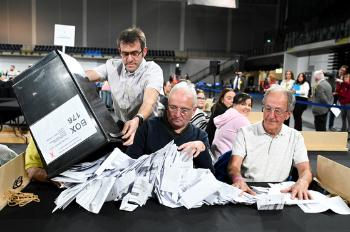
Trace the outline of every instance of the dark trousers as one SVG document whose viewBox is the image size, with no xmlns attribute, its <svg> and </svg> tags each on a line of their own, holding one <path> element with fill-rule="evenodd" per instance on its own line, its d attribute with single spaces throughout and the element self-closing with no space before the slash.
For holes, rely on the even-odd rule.
<svg viewBox="0 0 350 232">
<path fill-rule="evenodd" d="M 341 131 L 350 131 L 350 110 L 346 109 L 342 109 L 341 112 L 342 126 Z M 346 105 L 341 105 L 343 106 L 350 107 L 350 104 L 344 104 Z"/>
<path fill-rule="evenodd" d="M 293 112 L 293 117 L 295 122 L 294 124 L 294 128 L 299 131 L 302 131 L 302 116 L 303 112 L 307 109 L 307 105 L 305 104 L 296 103 Z M 302 97 L 297 97 L 296 100 L 303 101 L 307 102 L 307 99 Z"/>
<path fill-rule="evenodd" d="M 318 115 L 314 115 L 314 119 L 315 129 L 317 131 L 326 131 L 326 127 L 327 117 L 328 111 L 326 114 Z"/>
<path fill-rule="evenodd" d="M 329 112 L 329 118 L 328 127 L 329 129 L 333 128 L 335 117 L 335 116 L 330 110 Z M 334 104 L 337 104 L 338 98 L 339 98 L 338 95 L 334 95 Z"/>
</svg>

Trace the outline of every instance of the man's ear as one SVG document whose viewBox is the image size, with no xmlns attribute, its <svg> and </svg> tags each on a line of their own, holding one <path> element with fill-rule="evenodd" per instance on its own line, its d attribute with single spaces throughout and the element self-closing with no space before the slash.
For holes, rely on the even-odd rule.
<svg viewBox="0 0 350 232">
<path fill-rule="evenodd" d="M 143 50 L 143 57 L 145 57 L 147 55 L 148 49 L 146 46 Z"/>
<path fill-rule="evenodd" d="M 291 114 L 291 112 L 287 112 L 286 119 L 284 120 L 288 120 L 290 118 Z"/>
</svg>

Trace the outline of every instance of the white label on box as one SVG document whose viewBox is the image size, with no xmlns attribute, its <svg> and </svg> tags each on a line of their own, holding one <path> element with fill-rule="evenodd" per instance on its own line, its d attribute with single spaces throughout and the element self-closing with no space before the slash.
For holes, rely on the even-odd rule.
<svg viewBox="0 0 350 232">
<path fill-rule="evenodd" d="M 72 98 L 41 119 L 30 127 L 34 137 L 46 163 L 48 164 L 56 159 L 97 132 L 95 126 L 95 122 L 91 119 L 78 94 Z"/>
</svg>

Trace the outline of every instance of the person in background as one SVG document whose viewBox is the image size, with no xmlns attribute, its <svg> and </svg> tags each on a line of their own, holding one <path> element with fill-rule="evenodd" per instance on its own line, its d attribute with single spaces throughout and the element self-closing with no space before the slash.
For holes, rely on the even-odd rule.
<svg viewBox="0 0 350 232">
<path fill-rule="evenodd" d="M 15 65 L 10 65 L 10 69 L 6 72 L 6 79 L 8 80 L 12 80 L 20 73 L 16 70 Z"/>
<path fill-rule="evenodd" d="M 207 132 L 210 146 L 212 145 L 212 141 L 213 141 L 216 129 L 213 119 L 219 115 L 223 114 L 225 111 L 233 105 L 233 99 L 236 93 L 232 90 L 234 89 L 226 88 L 222 90 L 216 103 L 212 106 L 211 111 L 211 115 L 207 125 L 206 132 Z"/>
<path fill-rule="evenodd" d="M 309 84 L 306 80 L 305 74 L 304 73 L 300 73 L 297 78 L 293 86 L 292 91 L 297 101 L 307 102 L 308 100 L 308 95 L 310 88 Z M 307 109 L 307 105 L 305 104 L 300 103 L 296 102 L 293 112 L 294 122 L 295 120 L 294 128 L 299 131 L 302 131 L 302 116 L 303 112 Z"/>
<path fill-rule="evenodd" d="M 342 65 L 339 69 L 336 76 L 331 75 L 327 80 L 330 84 L 332 88 L 334 100 L 333 99 L 333 104 L 338 104 L 339 97 L 336 90 L 342 82 L 343 81 L 343 77 L 348 74 L 348 69 L 349 69 L 348 65 Z M 329 115 L 329 119 L 328 126 L 329 130 L 333 131 L 337 131 L 336 130 L 333 126 L 335 117 L 333 113 L 330 110 Z"/>
<path fill-rule="evenodd" d="M 277 84 L 276 78 L 275 74 L 270 72 L 267 77 L 266 79 L 265 77 L 265 79 L 262 86 L 264 94 L 273 84 Z"/>
<path fill-rule="evenodd" d="M 333 104 L 333 97 L 332 88 L 328 81 L 325 80 L 325 78 L 324 74 L 322 70 L 317 70 L 319 71 L 315 71 L 313 76 L 315 80 L 316 84 L 313 96 L 313 102 L 319 104 L 324 104 L 329 105 Z M 326 131 L 327 116 L 329 109 L 329 108 L 322 106 L 313 105 L 312 108 L 312 112 L 314 116 L 314 123 L 316 131 Z"/>
<path fill-rule="evenodd" d="M 159 98 L 158 111 L 157 116 L 162 116 L 164 113 L 167 107 L 168 101 L 168 97 L 170 92 L 172 88 L 172 83 L 171 85 L 170 81 L 167 81 L 163 83 L 163 91 L 164 95 L 162 94 L 159 95 L 160 100 Z"/>
<path fill-rule="evenodd" d="M 235 140 L 237 133 L 240 128 L 251 124 L 247 118 L 252 108 L 253 101 L 252 97 L 248 94 L 244 93 L 239 93 L 234 96 L 233 102 L 233 106 L 224 113 L 214 118 L 214 122 L 217 128 L 215 134 L 211 149 L 214 157 L 213 161 L 216 162 L 218 158 L 226 152 L 232 150 L 232 145 Z"/>
<path fill-rule="evenodd" d="M 162 148 L 173 140 L 178 147 L 179 150 L 189 150 L 193 157 L 193 163 L 195 168 L 205 168 L 209 169 L 213 172 L 213 167 L 211 158 L 209 152 L 209 147 L 207 135 L 205 132 L 191 124 L 190 120 L 196 109 L 197 101 L 195 89 L 193 87 L 191 83 L 185 81 L 177 84 L 173 87 L 169 95 L 168 106 L 166 112 L 163 117 L 155 117 L 148 120 L 138 128 L 135 138 L 135 142 L 130 146 L 128 148 L 126 152 L 130 157 L 134 159 L 146 154 L 151 154 Z"/>
<path fill-rule="evenodd" d="M 172 86 L 170 82 L 171 81 L 167 81 L 163 83 L 163 88 L 164 96 L 168 97 L 170 92 L 172 88 Z"/>
<path fill-rule="evenodd" d="M 190 122 L 195 126 L 205 131 L 207 124 L 209 119 L 207 115 L 203 110 L 204 110 L 205 104 L 206 99 L 204 91 L 200 89 L 198 89 L 196 90 L 197 96 L 197 105 L 196 110 L 192 117 Z"/>
<path fill-rule="evenodd" d="M 108 81 L 104 81 L 102 86 L 101 89 L 101 93 L 102 99 L 106 106 L 108 110 L 113 110 L 112 106 L 111 89 L 109 84 Z"/>
<path fill-rule="evenodd" d="M 347 109 L 341 109 L 341 113 L 342 125 L 341 131 L 350 133 L 350 76 L 349 74 L 345 74 L 347 75 L 343 76 L 343 81 L 338 86 L 336 91 L 338 96 L 339 96 L 339 101 L 342 107 L 343 106 L 349 108 Z"/>
<path fill-rule="evenodd" d="M 285 78 L 281 81 L 280 86 L 284 88 L 289 91 L 291 91 L 295 81 L 294 80 L 294 74 L 291 70 L 287 70 L 285 73 Z M 283 123 L 288 126 L 289 126 L 290 119 L 288 116 L 288 119 Z"/>
<path fill-rule="evenodd" d="M 250 125 L 241 128 L 238 133 L 232 149 L 232 156 L 228 165 L 228 172 L 234 186 L 248 193 L 255 195 L 255 191 L 252 191 L 246 183 L 247 180 L 253 182 L 281 182 L 287 179 L 293 166 L 298 170 L 298 180 L 290 187 L 281 191 L 284 192 L 291 192 L 291 198 L 308 199 L 310 198 L 308 187 L 312 180 L 312 174 L 306 148 L 303 137 L 300 132 L 283 124 L 283 123 L 291 114 L 293 110 L 295 99 L 291 91 L 285 89 L 278 85 L 274 85 L 266 91 L 263 100 L 263 121 Z"/>
<path fill-rule="evenodd" d="M 163 94 L 163 72 L 159 65 L 152 61 L 147 61 L 144 59 L 148 50 L 146 46 L 146 38 L 141 29 L 133 27 L 122 31 L 118 39 L 117 44 L 121 59 L 108 59 L 105 64 L 101 65 L 94 69 L 85 71 L 89 81 L 103 81 L 108 80 L 111 87 L 111 91 L 114 109 L 118 125 L 123 127 L 122 131 L 123 135 L 122 138 L 124 141 L 123 145 L 128 146 L 132 144 L 137 129 L 142 122 L 152 116 L 156 116 L 158 108 L 159 94 Z"/>
<path fill-rule="evenodd" d="M 233 85 L 233 90 L 236 92 L 234 93 L 240 92 L 244 90 L 244 81 L 242 76 L 242 72 L 235 72 L 235 77 L 234 77 L 232 85 Z"/>
</svg>

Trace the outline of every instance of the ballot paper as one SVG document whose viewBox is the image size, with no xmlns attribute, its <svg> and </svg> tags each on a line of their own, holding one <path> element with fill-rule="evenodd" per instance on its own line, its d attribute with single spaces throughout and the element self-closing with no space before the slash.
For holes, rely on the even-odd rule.
<svg viewBox="0 0 350 232">
<path fill-rule="evenodd" d="M 309 190 L 309 194 L 310 194 L 312 199 L 307 200 L 291 199 L 291 193 L 283 193 L 285 205 L 297 205 L 306 213 L 319 213 L 324 212 L 328 210 L 331 210 L 336 213 L 344 215 L 350 215 L 350 209 L 346 203 L 344 202 L 342 198 L 338 196 L 334 197 L 329 197 L 317 191 Z M 270 189 L 268 194 L 275 194 L 280 193 L 281 190 L 291 186 L 296 182 L 283 182 L 276 184 L 269 184 L 271 188 Z"/>
<path fill-rule="evenodd" d="M 173 141 L 163 148 L 150 155 L 144 155 L 136 159 L 132 159 L 117 148 L 111 154 L 107 155 L 96 161 L 87 163 L 83 163 L 75 165 L 70 169 L 53 179 L 62 183 L 68 188 L 62 192 L 55 201 L 56 205 L 54 211 L 65 208 L 74 200 L 85 209 L 89 211 L 98 214 L 105 201 L 117 201 L 121 200 L 120 210 L 132 211 L 144 205 L 151 196 L 157 198 L 160 204 L 174 208 L 183 206 L 189 209 L 199 207 L 205 204 L 209 205 L 234 203 L 252 204 L 256 203 L 257 197 L 248 194 L 231 185 L 218 181 L 210 171 L 206 169 L 193 169 L 193 157 L 179 150 Z"/>
<path fill-rule="evenodd" d="M 334 115 L 336 117 L 338 117 L 340 115 L 341 111 L 338 107 L 331 107 L 330 110 Z M 336 105 L 335 103 L 334 105 Z"/>
<path fill-rule="evenodd" d="M 284 207 L 284 196 L 281 194 L 263 194 L 262 197 L 261 195 L 257 201 L 257 209 L 260 210 L 282 210 Z"/>
</svg>

